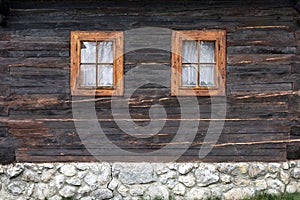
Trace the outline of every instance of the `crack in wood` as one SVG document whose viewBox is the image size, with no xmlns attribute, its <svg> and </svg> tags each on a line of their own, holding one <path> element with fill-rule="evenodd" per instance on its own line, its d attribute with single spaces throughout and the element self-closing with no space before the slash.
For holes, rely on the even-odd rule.
<svg viewBox="0 0 300 200">
<path fill-rule="evenodd" d="M 246 99 L 256 97 L 254 98 L 259 98 L 274 97 L 278 96 L 293 95 L 299 95 L 300 97 L 300 90 L 298 91 L 278 91 L 270 93 L 263 93 L 247 95 L 242 96 L 238 96 L 237 99 Z"/>
</svg>

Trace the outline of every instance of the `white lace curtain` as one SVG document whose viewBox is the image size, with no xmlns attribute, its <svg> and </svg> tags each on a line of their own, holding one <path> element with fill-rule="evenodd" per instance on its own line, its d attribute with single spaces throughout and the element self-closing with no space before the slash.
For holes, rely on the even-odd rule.
<svg viewBox="0 0 300 200">
<path fill-rule="evenodd" d="M 97 55 L 97 46 L 96 42 L 82 42 L 81 47 L 81 85 L 90 87 L 101 86 L 113 86 L 113 59 L 114 61 L 113 42 L 98 42 L 98 59 L 96 59 Z M 96 80 L 97 78 L 98 76 L 98 80 Z"/>
</svg>

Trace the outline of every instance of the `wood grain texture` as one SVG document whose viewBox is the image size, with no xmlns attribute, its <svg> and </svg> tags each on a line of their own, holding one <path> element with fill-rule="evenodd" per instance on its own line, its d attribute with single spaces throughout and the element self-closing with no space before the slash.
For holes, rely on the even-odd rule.
<svg viewBox="0 0 300 200">
<path fill-rule="evenodd" d="M 16 161 L 20 162 L 79 161 L 97 161 L 85 147 L 75 126 L 72 110 L 72 104 L 83 107 L 89 102 L 94 102 L 98 121 L 106 134 L 101 137 L 108 137 L 116 146 L 106 150 L 110 153 L 103 160 L 118 161 L 123 158 L 118 155 L 117 148 L 122 148 L 131 152 L 141 153 L 158 150 L 166 144 L 175 145 L 171 142 L 177 132 L 181 122 L 191 120 L 182 118 L 180 104 L 172 89 L 155 83 L 147 84 L 135 91 L 126 90 L 126 84 L 133 83 L 143 75 L 139 74 L 124 83 L 124 92 L 133 92 L 131 97 L 114 99 L 119 103 L 126 102 L 130 109 L 130 118 L 120 109 L 117 113 L 121 120 L 127 121 L 132 119 L 137 125 L 144 126 L 150 122 L 149 110 L 153 106 L 161 105 L 166 110 L 167 116 L 154 118 L 158 121 L 166 121 L 164 126 L 157 135 L 142 139 L 127 134 L 118 127 L 112 113 L 110 97 L 79 97 L 75 100 L 71 96 L 72 87 L 70 85 L 71 64 L 75 61 L 69 57 L 72 53 L 70 31 L 124 31 L 124 53 L 124 75 L 139 66 L 147 68 L 151 65 L 151 73 L 160 75 L 164 70 L 169 73 L 170 86 L 174 84 L 171 80 L 172 62 L 178 62 L 172 58 L 171 53 L 179 50 L 172 48 L 172 31 L 221 29 L 227 31 L 226 44 L 226 96 L 214 98 L 217 110 L 226 102 L 226 117 L 221 136 L 208 156 L 201 160 L 209 162 L 228 161 L 281 161 L 300 158 L 299 126 L 300 108 L 300 67 L 300 33 L 297 19 L 299 15 L 292 0 L 242 1 L 225 0 L 211 1 L 163 1 L 159 2 L 123 1 L 29 1 L 11 0 L 12 9 L 7 28 L 0 28 L 0 163 Z M 199 161 L 198 153 L 206 135 L 210 123 L 220 119 L 211 119 L 212 109 L 212 99 L 208 97 L 197 97 L 201 116 L 196 119 L 199 123 L 197 134 L 189 149 L 184 153 L 178 161 Z M 152 27 L 163 28 L 162 32 L 153 32 L 141 31 L 137 39 L 133 33 L 132 28 Z M 91 137 L 86 140 L 92 144 L 96 142 L 95 149 L 101 148 L 102 140 L 98 141 Z M 128 161 L 147 161 L 147 157 L 126 157 Z M 85 129 L 93 132 L 96 136 L 100 133 L 85 124 Z M 176 146 L 174 152 L 181 151 L 180 147 Z M 163 45 L 163 49 L 156 48 Z"/>
</svg>

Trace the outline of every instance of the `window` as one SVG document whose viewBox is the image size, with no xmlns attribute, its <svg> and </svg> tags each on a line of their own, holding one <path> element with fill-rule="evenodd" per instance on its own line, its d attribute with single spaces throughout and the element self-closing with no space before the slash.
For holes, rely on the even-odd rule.
<svg viewBox="0 0 300 200">
<path fill-rule="evenodd" d="M 71 33 L 71 85 L 71 95 L 80 95 L 113 96 L 118 96 L 123 95 L 123 32 L 95 32 L 75 31 Z"/>
<path fill-rule="evenodd" d="M 226 32 L 222 30 L 204 30 L 200 31 L 173 31 L 172 36 L 172 78 L 171 85 L 172 95 L 177 96 L 221 96 L 225 95 L 226 71 Z"/>
</svg>

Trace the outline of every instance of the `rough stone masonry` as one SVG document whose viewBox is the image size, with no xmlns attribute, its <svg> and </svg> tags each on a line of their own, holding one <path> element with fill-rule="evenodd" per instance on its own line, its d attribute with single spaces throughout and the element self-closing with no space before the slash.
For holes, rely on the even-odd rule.
<svg viewBox="0 0 300 200">
<path fill-rule="evenodd" d="M 38 199 L 58 200 L 70 197 L 73 199 L 90 200 L 95 199 L 132 200 L 161 198 L 166 200 L 171 196 L 176 199 L 205 199 L 209 198 L 230 199 L 240 199 L 244 197 L 253 195 L 260 192 L 272 193 L 272 194 L 300 192 L 300 160 L 278 163 L 264 163 L 260 162 L 242 163 L 99 163 L 49 163 L 41 164 L 21 163 L 6 165 L 0 165 L 0 199 L 13 200 Z"/>
</svg>

